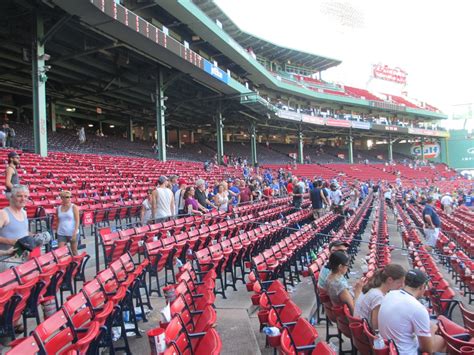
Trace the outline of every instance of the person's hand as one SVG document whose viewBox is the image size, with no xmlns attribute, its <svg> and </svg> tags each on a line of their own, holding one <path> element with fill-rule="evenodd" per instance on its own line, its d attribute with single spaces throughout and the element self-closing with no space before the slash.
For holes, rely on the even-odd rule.
<svg viewBox="0 0 474 355">
<path fill-rule="evenodd" d="M 10 256 L 14 254 L 17 250 L 18 249 L 16 249 L 12 247 L 13 248 L 8 248 L 10 249 L 0 251 L 0 256 Z"/>
<path fill-rule="evenodd" d="M 353 288 L 355 297 L 357 298 L 357 297 L 362 291 L 363 286 L 367 283 L 367 280 L 362 278 L 361 278 L 354 284 Z"/>
</svg>

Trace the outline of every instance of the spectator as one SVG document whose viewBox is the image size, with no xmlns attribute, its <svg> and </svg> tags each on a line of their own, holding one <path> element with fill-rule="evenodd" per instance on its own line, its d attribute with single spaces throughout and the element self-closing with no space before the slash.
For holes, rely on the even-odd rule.
<svg viewBox="0 0 474 355">
<path fill-rule="evenodd" d="M 342 208 L 341 204 L 342 200 L 342 193 L 337 183 L 331 183 L 330 188 L 329 196 L 331 203 L 331 210 L 335 213 L 342 213 Z"/>
<path fill-rule="evenodd" d="M 288 195 L 290 195 L 290 197 L 293 193 L 293 187 L 294 189 L 293 183 L 291 178 L 289 178 L 288 181 L 286 189 L 287 189 Z"/>
<path fill-rule="evenodd" d="M 141 210 L 141 221 L 142 225 L 146 225 L 152 218 L 152 204 L 151 202 L 153 193 L 153 189 L 149 189 L 147 192 L 147 196 L 142 203 Z"/>
<path fill-rule="evenodd" d="M 153 219 L 159 219 L 171 217 L 175 211 L 175 204 L 172 192 L 167 186 L 168 179 L 164 176 L 160 176 L 158 180 L 158 187 L 153 191 L 152 196 L 152 203 Z"/>
<path fill-rule="evenodd" d="M 57 225 L 56 232 L 58 243 L 58 247 L 61 247 L 65 245 L 69 242 L 71 246 L 72 255 L 78 255 L 77 245 L 78 245 L 77 237 L 80 223 L 79 210 L 77 206 L 71 202 L 72 195 L 70 191 L 63 191 L 60 193 L 61 203 L 57 208 L 56 215 L 58 223 Z"/>
<path fill-rule="evenodd" d="M 8 155 L 8 165 L 6 169 L 5 176 L 5 185 L 6 189 L 5 194 L 8 199 L 10 194 L 10 193 L 14 185 L 19 185 L 20 181 L 17 169 L 20 163 L 20 159 L 19 155 L 15 152 L 10 152 Z"/>
<path fill-rule="evenodd" d="M 311 190 L 310 194 L 310 198 L 312 203 L 313 215 L 314 219 L 321 217 L 323 209 L 324 204 L 328 205 L 329 203 L 327 199 L 324 191 L 322 188 L 322 182 L 323 181 L 319 180 L 314 183 L 315 187 Z"/>
<path fill-rule="evenodd" d="M 86 136 L 84 127 L 81 127 L 78 132 L 78 136 L 80 144 L 84 144 L 86 140 Z"/>
<path fill-rule="evenodd" d="M 184 209 L 185 213 L 190 214 L 202 214 L 206 212 L 207 212 L 207 210 L 204 206 L 200 205 L 196 199 L 194 197 L 195 192 L 195 188 L 191 186 L 190 186 L 186 188 L 184 195 Z"/>
<path fill-rule="evenodd" d="M 292 204 L 295 209 L 301 209 L 301 205 L 303 200 L 304 188 L 300 183 L 299 184 L 297 178 L 293 179 L 293 197 Z"/>
<path fill-rule="evenodd" d="M 356 184 L 352 184 L 351 186 L 351 190 L 349 194 L 349 201 L 350 199 L 349 208 L 350 214 L 353 214 L 358 207 L 359 206 L 359 202 L 360 194 L 358 189 L 356 186 Z"/>
<path fill-rule="evenodd" d="M 252 201 L 253 195 L 252 197 L 252 193 L 250 189 L 245 182 L 246 181 L 240 181 L 240 186 L 239 184 L 240 192 L 240 204 L 246 204 Z"/>
<path fill-rule="evenodd" d="M 16 133 L 14 129 L 15 128 L 9 127 L 8 128 L 6 132 L 7 136 L 7 146 L 13 148 L 15 147 L 15 143 Z"/>
<path fill-rule="evenodd" d="M 174 192 L 175 210 L 175 214 L 178 215 L 186 214 L 184 199 L 185 201 L 184 195 L 187 187 L 187 183 L 185 179 L 179 179 L 178 183 L 176 184 L 180 187 Z"/>
<path fill-rule="evenodd" d="M 24 237 L 29 235 L 29 230 L 28 219 L 24 208 L 28 200 L 29 194 L 28 188 L 23 185 L 14 185 L 9 196 L 9 206 L 1 210 L 0 211 L 0 250 L 10 250 L 11 247 L 15 245 L 17 239 Z M 0 268 L 0 272 L 5 270 L 11 266 L 7 263 L 1 263 Z"/>
<path fill-rule="evenodd" d="M 338 240 L 334 240 L 336 241 L 332 241 L 329 245 L 329 250 L 331 254 L 331 255 L 336 252 L 342 252 L 346 253 L 350 246 L 348 243 Z M 318 282 L 318 287 L 321 289 L 325 290 L 326 288 L 326 283 L 327 279 L 331 272 L 331 271 L 328 266 L 328 264 L 326 264 L 321 270 L 319 275 Z"/>
<path fill-rule="evenodd" d="M 424 231 L 427 246 L 427 250 L 430 251 L 436 247 L 436 243 L 438 239 L 440 230 L 440 226 L 441 224 L 440 219 L 433 206 L 434 201 L 432 197 L 427 197 L 426 204 L 424 208 L 422 213 L 425 226 Z"/>
<path fill-rule="evenodd" d="M 0 128 L 0 145 L 3 149 L 4 148 L 6 147 L 6 143 L 7 135 L 4 130 L 5 130 L 3 126 L 1 130 Z"/>
<path fill-rule="evenodd" d="M 195 197 L 199 203 L 201 205 L 207 208 L 207 209 L 212 208 L 216 208 L 216 207 L 210 199 L 208 199 L 206 190 L 205 181 L 202 179 L 198 179 L 196 182 Z"/>
<path fill-rule="evenodd" d="M 175 194 L 178 189 L 180 189 L 180 185 L 179 183 L 178 176 L 176 175 L 171 175 L 169 179 L 169 183 L 173 194 Z M 183 180 L 185 179 L 181 179 L 179 180 Z"/>
<path fill-rule="evenodd" d="M 378 331 L 378 315 L 383 298 L 390 290 L 397 290 L 403 287 L 406 272 L 402 266 L 397 264 L 388 264 L 383 269 L 379 269 L 363 288 L 361 293 L 357 300 L 355 305 L 354 316 L 367 319 L 371 328 Z"/>
<path fill-rule="evenodd" d="M 240 192 L 241 192 L 239 188 L 240 182 L 238 179 L 236 179 L 234 184 L 231 179 L 230 181 L 229 179 L 229 186 L 230 184 L 229 191 L 229 192 L 232 196 L 232 204 L 235 206 L 239 204 L 240 202 Z"/>
<path fill-rule="evenodd" d="M 405 286 L 400 290 L 394 290 L 388 293 L 382 301 L 378 316 L 378 323 L 381 336 L 386 339 L 392 339 L 396 344 L 400 354 L 407 355 L 416 355 L 423 352 L 431 353 L 436 352 L 444 352 L 445 342 L 440 336 L 434 334 L 437 327 L 431 327 L 429 314 L 427 309 L 418 301 L 425 292 L 429 278 L 425 273 L 418 269 L 408 270 L 405 276 Z"/>
<path fill-rule="evenodd" d="M 331 254 L 327 266 L 331 272 L 327 278 L 326 283 L 326 290 L 333 305 L 341 305 L 346 304 L 352 314 L 354 310 L 354 300 L 360 292 L 360 290 L 358 290 L 355 298 L 351 293 L 344 275 L 348 272 L 350 259 L 348 255 L 340 250 Z"/>
<path fill-rule="evenodd" d="M 392 201 L 392 187 L 390 184 L 387 189 L 384 193 L 384 197 L 385 201 L 390 208 L 393 208 Z"/>
<path fill-rule="evenodd" d="M 450 215 L 452 212 L 453 200 L 450 193 L 448 191 L 441 199 L 441 204 L 443 207 L 444 212 L 448 215 Z"/>
<path fill-rule="evenodd" d="M 218 211 L 225 212 L 229 211 L 228 210 L 228 206 L 229 198 L 228 192 L 226 190 L 226 186 L 222 183 L 218 185 L 218 189 L 216 195 L 215 193 L 214 200 L 215 204 L 217 207 Z"/>
</svg>

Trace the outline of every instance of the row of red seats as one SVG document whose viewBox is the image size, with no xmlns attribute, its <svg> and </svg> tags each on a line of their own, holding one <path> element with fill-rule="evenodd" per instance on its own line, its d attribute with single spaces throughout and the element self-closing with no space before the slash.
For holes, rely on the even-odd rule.
<svg viewBox="0 0 474 355">
<path fill-rule="evenodd" d="M 280 331 L 280 335 L 266 337 L 266 344 L 274 348 L 276 353 L 277 348 L 280 354 L 294 355 L 299 354 L 328 355 L 335 355 L 337 354 L 326 342 L 321 339 L 316 343 L 319 337 L 318 331 L 306 319 L 302 317 L 302 311 L 291 299 L 283 284 L 278 280 L 272 280 L 266 281 L 255 280 L 254 287 L 255 292 L 252 296 L 252 300 L 256 300 L 259 307 L 259 319 L 265 326 L 278 328 Z"/>
<path fill-rule="evenodd" d="M 208 355 L 217 355 L 221 353 L 222 343 L 218 333 L 215 329 L 216 321 L 216 312 L 214 308 L 215 295 L 213 291 L 215 287 L 216 273 L 212 270 L 205 272 L 199 272 L 194 270 L 190 262 L 187 262 L 184 266 L 180 268 L 180 272 L 177 276 L 177 284 L 174 285 L 176 299 L 170 303 L 170 307 L 172 319 L 168 324 L 161 324 L 165 329 L 165 336 L 167 347 L 164 354 L 168 355 L 185 354 L 189 353 L 197 355 L 205 354 Z"/>
<path fill-rule="evenodd" d="M 139 336 L 134 300 L 141 301 L 140 289 L 149 260 L 144 260 L 140 265 L 135 265 L 131 255 L 126 253 L 104 270 L 97 274 L 95 278 L 85 284 L 80 292 L 71 296 L 58 311 L 38 325 L 31 335 L 23 339 L 19 339 L 12 343 L 13 348 L 6 354 L 34 354 L 38 353 L 55 354 L 75 353 L 77 354 L 96 353 L 98 349 L 104 347 L 114 351 L 122 350 L 130 354 L 127 332 L 133 332 Z M 113 341 L 112 330 L 113 326 L 120 326 L 124 345 L 119 347 L 118 342 Z M 134 328 L 126 330 L 123 315 L 123 311 L 129 311 L 131 320 L 134 324 Z M 143 318 L 145 316 L 142 301 L 136 303 L 141 309 Z"/>
<path fill-rule="evenodd" d="M 63 292 L 67 291 L 72 294 L 76 291 L 76 281 L 85 281 L 84 270 L 89 257 L 85 252 L 77 256 L 73 256 L 70 250 L 65 246 L 29 260 L 10 269 L 0 273 L 0 316 L 2 320 L 0 327 L 1 334 L 15 339 L 15 330 L 23 319 L 24 334 L 27 335 L 27 318 L 35 318 L 38 325 L 40 321 L 40 316 L 38 308 L 46 296 L 54 298 L 57 308 L 63 301 Z M 60 304 L 57 297 L 60 292 Z"/>
</svg>

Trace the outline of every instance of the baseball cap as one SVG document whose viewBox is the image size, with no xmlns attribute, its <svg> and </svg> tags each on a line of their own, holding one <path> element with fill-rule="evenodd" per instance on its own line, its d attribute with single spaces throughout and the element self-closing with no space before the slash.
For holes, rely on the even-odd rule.
<svg viewBox="0 0 474 355">
<path fill-rule="evenodd" d="M 417 288 L 426 283 L 429 279 L 428 275 L 419 269 L 412 269 L 407 272 L 405 276 L 405 285 L 406 285 L 413 288 Z"/>
<path fill-rule="evenodd" d="M 180 178 L 178 181 L 178 185 L 182 185 L 187 184 L 187 182 L 184 178 Z"/>
<path fill-rule="evenodd" d="M 346 242 L 344 242 L 340 240 L 336 240 L 329 243 L 329 249 L 332 249 L 334 247 L 344 246 L 348 248 L 350 247 L 350 244 Z"/>
<path fill-rule="evenodd" d="M 18 153 L 14 151 L 13 151 L 8 154 L 8 158 L 10 158 L 19 157 Z"/>
<path fill-rule="evenodd" d="M 161 184 L 165 183 L 168 179 L 166 176 L 160 176 L 158 180 L 158 183 Z"/>
</svg>

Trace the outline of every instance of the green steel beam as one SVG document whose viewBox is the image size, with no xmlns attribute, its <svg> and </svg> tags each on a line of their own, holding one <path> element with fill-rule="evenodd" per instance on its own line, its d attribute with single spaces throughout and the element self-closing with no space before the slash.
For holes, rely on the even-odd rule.
<svg viewBox="0 0 474 355">
<path fill-rule="evenodd" d="M 46 157 L 48 153 L 47 146 L 47 118 L 46 95 L 46 82 L 47 78 L 46 74 L 47 70 L 44 57 L 45 51 L 42 42 L 44 35 L 44 20 L 42 14 L 38 11 L 36 11 L 33 16 L 33 28 L 32 69 L 33 106 L 34 138 L 35 153 L 43 157 Z"/>
<path fill-rule="evenodd" d="M 165 162 L 166 160 L 166 137 L 165 116 L 165 112 L 166 108 L 164 102 L 164 88 L 163 71 L 161 67 L 157 71 L 155 100 L 156 108 L 156 116 L 157 134 L 158 156 L 158 160 Z"/>
</svg>

